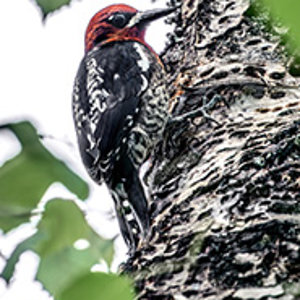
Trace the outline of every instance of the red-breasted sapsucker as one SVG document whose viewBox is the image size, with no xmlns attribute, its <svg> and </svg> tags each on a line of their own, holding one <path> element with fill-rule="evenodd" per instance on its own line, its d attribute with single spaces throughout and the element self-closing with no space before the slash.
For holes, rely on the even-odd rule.
<svg viewBox="0 0 300 300">
<path fill-rule="evenodd" d="M 73 113 L 80 151 L 83 162 L 90 176 L 98 183 L 104 181 L 107 185 L 114 200 L 117 215 L 122 234 L 129 248 L 134 251 L 139 241 L 146 236 L 149 226 L 149 216 L 147 200 L 139 176 L 139 169 L 157 142 L 161 139 L 164 128 L 168 120 L 168 96 L 166 90 L 164 67 L 158 56 L 144 40 L 145 29 L 149 22 L 167 15 L 176 9 L 170 8 L 140 12 L 128 5 L 110 5 L 94 15 L 87 28 L 85 38 L 85 55 L 81 63 L 75 80 L 73 96 Z"/>
</svg>

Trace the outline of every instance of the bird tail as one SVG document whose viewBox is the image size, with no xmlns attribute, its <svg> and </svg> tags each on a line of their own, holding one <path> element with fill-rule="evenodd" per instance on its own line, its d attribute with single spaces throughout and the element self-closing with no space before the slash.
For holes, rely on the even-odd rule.
<svg viewBox="0 0 300 300">
<path fill-rule="evenodd" d="M 146 197 L 140 180 L 138 171 L 133 165 L 129 158 L 128 158 L 125 165 L 123 164 L 120 170 L 120 176 L 118 181 L 111 186 L 111 190 L 115 204 L 116 211 L 122 235 L 123 235 L 124 239 L 130 250 L 134 250 L 137 246 L 140 240 L 146 238 L 149 228 L 149 216 L 148 205 Z"/>
</svg>

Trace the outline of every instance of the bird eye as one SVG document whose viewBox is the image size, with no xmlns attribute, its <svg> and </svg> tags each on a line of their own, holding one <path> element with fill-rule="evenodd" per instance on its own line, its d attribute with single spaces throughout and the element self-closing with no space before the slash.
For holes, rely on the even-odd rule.
<svg viewBox="0 0 300 300">
<path fill-rule="evenodd" d="M 114 26 L 118 28 L 122 28 L 126 25 L 128 21 L 126 17 L 122 14 L 114 14 L 116 15 L 112 15 L 108 20 L 110 24 L 111 23 Z"/>
</svg>

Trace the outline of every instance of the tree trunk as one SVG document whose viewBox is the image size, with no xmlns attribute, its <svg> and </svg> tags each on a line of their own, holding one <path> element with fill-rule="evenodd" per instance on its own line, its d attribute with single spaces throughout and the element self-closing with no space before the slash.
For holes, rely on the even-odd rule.
<svg viewBox="0 0 300 300">
<path fill-rule="evenodd" d="M 164 139 L 158 147 L 150 160 L 151 164 L 145 176 L 150 191 L 152 222 L 150 237 L 127 263 L 125 269 L 134 278 L 139 294 L 139 299 L 228 299 L 299 299 L 300 291 L 300 118 L 300 96 L 298 80 L 289 74 L 286 57 L 277 38 L 264 31 L 264 27 L 249 15 L 253 9 L 248 0 L 183 0 L 180 12 L 173 20 L 176 24 L 173 40 L 162 57 L 167 69 L 172 115 L 180 115 L 198 108 L 198 115 L 168 127 Z"/>
</svg>

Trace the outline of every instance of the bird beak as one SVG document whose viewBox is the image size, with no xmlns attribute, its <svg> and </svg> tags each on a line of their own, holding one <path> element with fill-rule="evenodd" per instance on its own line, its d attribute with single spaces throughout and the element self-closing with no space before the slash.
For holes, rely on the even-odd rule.
<svg viewBox="0 0 300 300">
<path fill-rule="evenodd" d="M 139 12 L 132 18 L 127 26 L 128 27 L 140 26 L 142 27 L 153 21 L 165 16 L 166 16 L 175 11 L 178 7 L 173 7 L 171 8 L 160 9 L 156 9 L 140 12 Z"/>
</svg>

